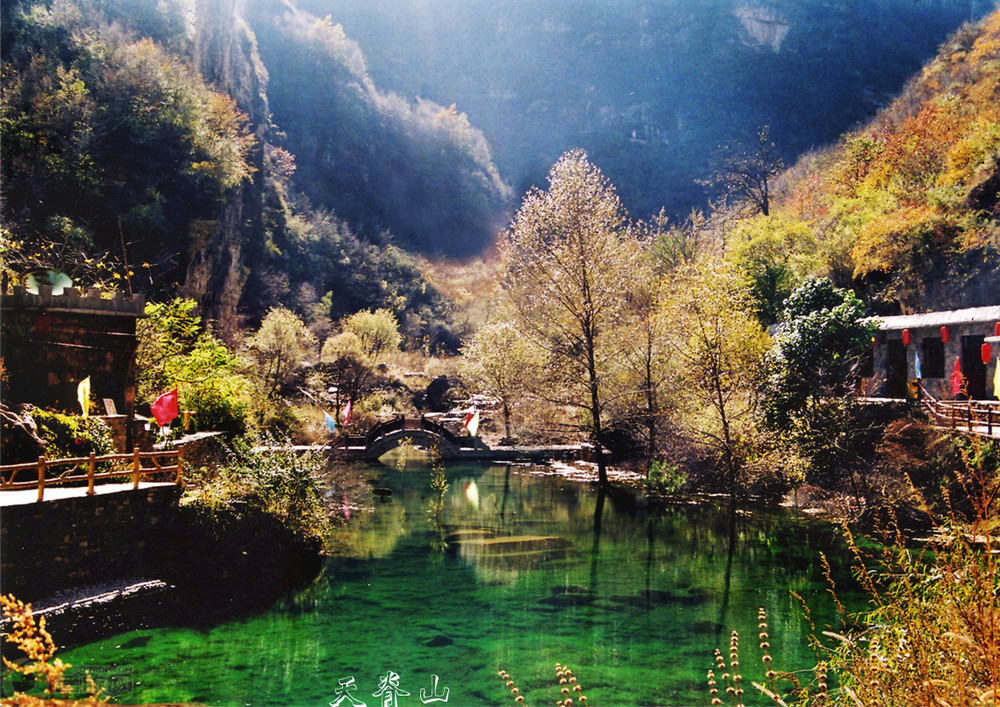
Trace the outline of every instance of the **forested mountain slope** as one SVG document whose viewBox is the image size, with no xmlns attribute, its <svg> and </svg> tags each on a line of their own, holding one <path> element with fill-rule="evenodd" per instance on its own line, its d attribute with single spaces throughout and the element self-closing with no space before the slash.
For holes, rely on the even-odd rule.
<svg viewBox="0 0 1000 707">
<path fill-rule="evenodd" d="M 635 217 L 668 204 L 683 211 L 706 195 L 692 178 L 711 172 L 714 143 L 772 123 L 771 137 L 792 153 L 829 138 L 878 103 L 950 26 L 983 10 L 982 0 L 768 2 L 751 6 L 725 0 L 697 3 L 558 2 L 433 5 L 434 12 L 454 10 L 449 22 L 415 19 L 432 6 L 417 0 L 392 5 L 393 29 L 365 51 L 337 21 L 357 18 L 365 3 L 350 7 L 328 0 L 12 0 L 0 6 L 3 67 L 0 124 L 3 266 L 13 274 L 37 266 L 57 267 L 84 285 L 105 281 L 155 297 L 183 294 L 197 299 L 221 332 L 232 333 L 276 304 L 288 305 L 320 332 L 335 319 L 362 308 L 388 307 L 416 344 L 455 343 L 449 326 L 451 304 L 425 281 L 410 251 L 460 257 L 483 251 L 506 222 L 523 186 L 545 172 L 563 148 L 584 145 L 620 188 Z M 905 308 L 950 297 L 932 284 L 965 262 L 990 262 L 996 218 L 989 155 L 995 155 L 995 105 L 988 104 L 990 52 L 967 31 L 906 95 L 874 128 L 798 167 L 779 216 L 807 227 L 815 243 L 806 260 Z M 398 33 L 408 22 L 434 63 L 407 62 Z M 956 95 L 919 109 L 936 80 Z M 829 176 L 826 167 L 850 174 L 851 159 L 862 163 L 850 185 Z M 912 154 L 910 129 L 925 131 L 926 153 Z M 917 177 L 890 178 L 897 155 Z"/>
<path fill-rule="evenodd" d="M 980 18 L 996 5 L 992 0 L 677 0 L 492 0 L 296 0 L 297 5 L 320 17 L 329 14 L 364 51 L 370 73 L 381 87 L 447 104 L 455 102 L 488 137 L 498 166 L 519 197 L 531 183 L 542 187 L 549 167 L 567 150 L 582 147 L 617 187 L 633 218 L 647 218 L 664 206 L 671 217 L 684 217 L 693 206 L 702 207 L 712 191 L 696 181 L 709 177 L 718 146 L 751 139 L 764 124 L 788 164 L 805 151 L 827 145 L 886 105 L 961 23 Z"/>
<path fill-rule="evenodd" d="M 739 224 L 730 243 L 730 252 L 755 274 L 760 287 L 777 295 L 786 274 L 810 270 L 832 275 L 840 284 L 855 287 L 883 313 L 922 311 L 1000 303 L 1000 9 L 975 26 L 965 27 L 943 45 L 940 52 L 871 123 L 847 135 L 832 147 L 808 155 L 784 175 L 778 203 L 769 216 L 756 216 Z"/>
<path fill-rule="evenodd" d="M 418 343 L 440 338 L 449 305 L 421 277 L 413 258 L 392 243 L 436 253 L 468 252 L 469 242 L 481 247 L 505 221 L 509 193 L 492 164 L 482 136 L 456 111 L 426 102 L 412 103 L 378 90 L 338 43 L 337 29 L 327 22 L 303 19 L 284 3 L 269 3 L 277 29 L 291 27 L 314 40 L 298 58 L 298 75 L 280 64 L 273 74 L 263 62 L 256 36 L 234 0 L 61 0 L 46 2 L 19 1 L 3 4 L 2 197 L 4 267 L 15 273 L 40 265 L 65 270 L 82 285 L 117 279 L 120 286 L 160 297 L 175 292 L 196 298 L 222 331 L 231 332 L 277 303 L 290 306 L 321 328 L 332 319 L 366 307 L 390 307 Z M 301 90 L 301 101 L 318 109 L 291 122 L 287 133 L 273 120 L 269 92 L 278 85 L 278 96 Z M 320 154 L 330 135 L 346 136 L 351 147 Z M 298 183 L 311 190 L 312 201 L 301 194 Z"/>
</svg>

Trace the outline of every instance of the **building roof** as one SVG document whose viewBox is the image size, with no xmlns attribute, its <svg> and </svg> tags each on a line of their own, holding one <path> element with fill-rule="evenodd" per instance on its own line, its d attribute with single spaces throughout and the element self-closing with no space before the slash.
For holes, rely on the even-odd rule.
<svg viewBox="0 0 1000 707">
<path fill-rule="evenodd" d="M 1000 321 L 1000 305 L 988 306 L 946 311 L 916 314 L 868 318 L 868 320 L 879 322 L 879 330 L 898 330 L 982 323 L 991 323 Z"/>
</svg>

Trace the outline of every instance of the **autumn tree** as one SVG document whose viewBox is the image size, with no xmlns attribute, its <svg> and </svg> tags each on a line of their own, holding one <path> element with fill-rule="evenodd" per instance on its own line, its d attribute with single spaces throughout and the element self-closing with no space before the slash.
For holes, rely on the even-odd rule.
<svg viewBox="0 0 1000 707">
<path fill-rule="evenodd" d="M 388 351 L 398 349 L 402 339 L 395 316 L 387 309 L 382 308 L 374 311 L 361 311 L 348 316 L 343 323 L 343 330 L 354 334 L 360 341 L 364 352 L 370 359 L 375 360 Z"/>
<path fill-rule="evenodd" d="M 596 450 L 600 484 L 607 485 L 607 472 L 602 447 L 604 410 L 608 370 L 618 349 L 615 331 L 625 304 L 622 296 L 639 254 L 632 227 L 612 185 L 582 151 L 576 150 L 564 154 L 550 170 L 547 191 L 535 188 L 528 192 L 501 242 L 505 267 L 504 289 L 516 312 L 517 327 L 547 355 L 548 386 L 536 392 L 552 401 L 578 408 L 589 415 L 585 425 Z"/>
<path fill-rule="evenodd" d="M 773 181 L 785 168 L 776 146 L 770 139 L 768 126 L 764 126 L 757 133 L 755 138 L 749 146 L 734 146 L 729 148 L 714 173 L 712 183 L 723 188 L 727 195 L 731 196 L 735 202 L 743 204 L 747 213 L 759 213 L 765 216 L 770 215 Z"/>
<path fill-rule="evenodd" d="M 375 369 L 362 341 L 354 332 L 346 331 L 325 340 L 320 354 L 321 370 L 330 383 L 336 387 L 336 407 L 339 411 L 342 404 L 349 400 L 358 400 L 361 394 L 375 377 Z"/>
<path fill-rule="evenodd" d="M 621 349 L 611 376 L 616 393 L 611 403 L 613 419 L 612 424 L 616 423 L 631 431 L 641 428 L 645 434 L 645 456 L 650 463 L 657 457 L 657 442 L 670 406 L 667 388 L 672 379 L 667 324 L 661 305 L 667 280 L 656 276 L 655 271 L 660 264 L 656 255 L 647 253 L 647 257 L 636 263 L 637 268 L 622 295 L 626 304 L 617 337 Z"/>
<path fill-rule="evenodd" d="M 484 392 L 497 398 L 500 403 L 503 415 L 505 436 L 508 440 L 513 437 L 510 423 L 512 409 L 529 391 L 532 368 L 535 364 L 536 352 L 514 324 L 506 319 L 489 323 L 479 328 L 462 348 L 462 373 L 477 384 Z"/>
<path fill-rule="evenodd" d="M 265 396 L 271 396 L 276 393 L 285 379 L 310 356 L 314 354 L 317 343 L 315 337 L 294 313 L 284 308 L 279 307 L 270 309 L 258 330 L 247 342 L 247 347 L 257 366 L 256 372 Z"/>
<path fill-rule="evenodd" d="M 769 216 L 760 215 L 741 220 L 732 231 L 726 257 L 745 278 L 754 301 L 758 318 L 765 327 L 778 322 L 786 299 L 807 274 L 820 268 L 819 246 L 812 229 L 807 223 L 793 219 L 781 213 L 776 213 Z"/>
<path fill-rule="evenodd" d="M 744 432 L 750 427 L 757 404 L 763 359 L 768 346 L 768 337 L 754 316 L 752 300 L 743 280 L 729 268 L 721 266 L 713 269 L 691 268 L 677 275 L 670 286 L 671 297 L 665 304 L 672 329 L 670 334 L 671 352 L 677 363 L 679 376 L 675 393 L 688 427 L 719 455 L 730 495 L 736 496 L 741 462 L 740 445 Z"/>
</svg>

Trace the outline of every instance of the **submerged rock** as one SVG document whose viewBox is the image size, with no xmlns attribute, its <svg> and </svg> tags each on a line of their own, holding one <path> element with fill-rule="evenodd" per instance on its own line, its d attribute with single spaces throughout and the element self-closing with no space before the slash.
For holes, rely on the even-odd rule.
<svg viewBox="0 0 1000 707">
<path fill-rule="evenodd" d="M 454 640 L 447 636 L 442 634 L 438 634 L 422 644 L 425 646 L 430 647 L 439 647 L 448 646 L 454 644 Z"/>
</svg>

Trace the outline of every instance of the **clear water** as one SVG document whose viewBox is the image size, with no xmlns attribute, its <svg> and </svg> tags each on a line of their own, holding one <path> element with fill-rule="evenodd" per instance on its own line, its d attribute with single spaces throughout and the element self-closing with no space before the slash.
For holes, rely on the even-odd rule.
<svg viewBox="0 0 1000 707">
<path fill-rule="evenodd" d="M 702 505 L 674 508 L 655 514 L 606 498 L 595 534 L 596 491 L 586 486 L 533 474 L 529 467 L 451 467 L 439 525 L 429 516 L 430 472 L 425 468 L 371 470 L 393 494 L 336 534 L 342 556 L 329 560 L 320 578 L 261 613 L 213 626 L 134 631 L 61 652 L 62 659 L 78 666 L 107 666 L 121 670 L 129 691 L 115 699 L 127 703 L 189 702 L 211 705 L 382 705 L 516 705 L 496 671 L 509 671 L 529 705 L 553 704 L 559 696 L 554 667 L 557 662 L 572 668 L 591 705 L 692 705 L 709 703 L 705 679 L 715 647 L 727 650 L 730 630 L 740 631 L 745 675 L 761 678 L 756 626 L 758 606 L 768 610 L 776 668 L 800 670 L 816 662 L 806 640 L 809 629 L 791 589 L 807 600 L 818 631 L 833 623 L 832 606 L 817 558 L 822 551 L 830 558 L 842 601 L 851 602 L 846 555 L 835 528 L 788 513 L 740 515 L 732 554 L 727 511 Z M 457 529 L 474 529 L 463 548 L 443 550 L 440 539 Z M 340 686 L 353 677 L 354 691 Z"/>
</svg>

